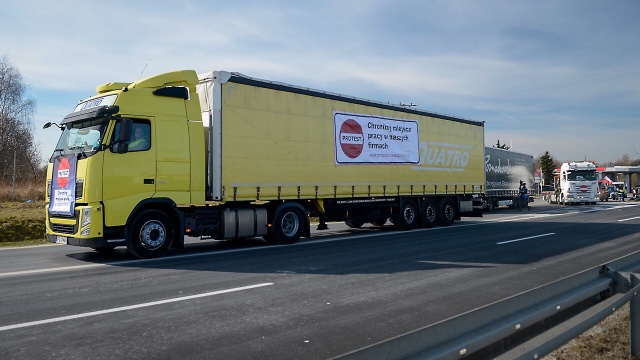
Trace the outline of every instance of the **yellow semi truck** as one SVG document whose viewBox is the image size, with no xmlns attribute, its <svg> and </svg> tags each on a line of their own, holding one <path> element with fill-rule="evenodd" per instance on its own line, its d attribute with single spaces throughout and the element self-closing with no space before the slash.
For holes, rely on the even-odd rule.
<svg viewBox="0 0 640 360">
<path fill-rule="evenodd" d="M 96 87 L 97 94 L 82 101 L 59 124 L 62 134 L 49 163 L 47 181 L 46 237 L 51 242 L 90 247 L 102 253 L 124 245 L 135 256 L 145 258 L 162 256 L 171 248 L 183 248 L 185 235 L 207 239 L 237 239 L 262 237 L 269 243 L 289 244 L 310 235 L 310 216 L 319 218 L 318 230 L 325 229 L 328 221 L 342 221 L 355 229 L 366 223 L 383 226 L 389 219 L 397 229 L 408 230 L 418 226 L 450 225 L 462 216 L 481 216 L 484 181 L 484 123 L 277 82 L 253 78 L 238 73 L 217 71 L 197 75 L 195 71 L 185 70 L 156 75 L 130 83 L 108 83 Z"/>
</svg>

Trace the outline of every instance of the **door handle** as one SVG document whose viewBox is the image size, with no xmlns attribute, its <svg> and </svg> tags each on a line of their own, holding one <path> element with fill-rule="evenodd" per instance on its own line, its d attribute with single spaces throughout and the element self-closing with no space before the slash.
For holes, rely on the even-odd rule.
<svg viewBox="0 0 640 360">
<path fill-rule="evenodd" d="M 144 184 L 154 184 L 154 179 L 144 179 Z"/>
</svg>

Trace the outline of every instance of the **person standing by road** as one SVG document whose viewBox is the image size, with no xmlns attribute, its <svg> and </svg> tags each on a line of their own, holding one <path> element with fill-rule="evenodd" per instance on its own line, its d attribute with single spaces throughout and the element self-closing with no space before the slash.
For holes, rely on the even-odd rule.
<svg viewBox="0 0 640 360">
<path fill-rule="evenodd" d="M 521 181 L 520 184 L 519 194 L 520 196 L 520 202 L 519 200 L 520 206 L 519 211 L 521 211 L 522 207 L 526 205 L 527 209 L 530 210 L 530 208 L 528 200 L 528 190 L 526 186 L 526 183 Z"/>
</svg>

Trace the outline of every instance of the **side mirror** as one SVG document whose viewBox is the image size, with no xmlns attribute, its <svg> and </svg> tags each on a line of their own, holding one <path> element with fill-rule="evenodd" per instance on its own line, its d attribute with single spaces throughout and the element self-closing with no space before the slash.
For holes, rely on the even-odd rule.
<svg viewBox="0 0 640 360">
<path fill-rule="evenodd" d="M 56 123 L 51 122 L 47 122 L 43 127 L 43 129 L 46 129 L 54 125 L 60 129 L 62 131 L 64 131 L 64 126 L 66 125 L 59 125 Z"/>
<path fill-rule="evenodd" d="M 126 153 L 128 150 L 128 143 L 131 139 L 132 127 L 132 120 L 127 118 L 121 119 L 119 135 L 116 146 L 116 149 L 119 154 Z"/>
</svg>

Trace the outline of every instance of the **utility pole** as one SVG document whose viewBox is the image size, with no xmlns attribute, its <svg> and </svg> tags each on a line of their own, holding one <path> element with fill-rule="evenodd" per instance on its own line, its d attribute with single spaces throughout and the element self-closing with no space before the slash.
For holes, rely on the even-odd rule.
<svg viewBox="0 0 640 360">
<path fill-rule="evenodd" d="M 13 166 L 13 172 L 12 191 L 12 201 L 15 201 L 15 189 L 16 171 L 16 165 L 17 151 L 14 147 Z"/>
</svg>

